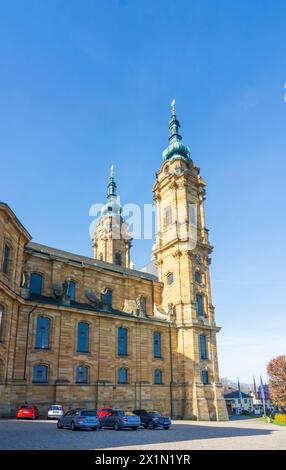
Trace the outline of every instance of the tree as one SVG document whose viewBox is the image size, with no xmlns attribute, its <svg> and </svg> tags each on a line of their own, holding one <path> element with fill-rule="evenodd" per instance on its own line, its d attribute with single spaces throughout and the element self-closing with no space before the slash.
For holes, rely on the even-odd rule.
<svg viewBox="0 0 286 470">
<path fill-rule="evenodd" d="M 267 370 L 269 377 L 269 390 L 271 398 L 274 403 L 278 405 L 282 405 L 286 403 L 286 355 L 282 355 L 273 359 L 268 363 Z"/>
</svg>

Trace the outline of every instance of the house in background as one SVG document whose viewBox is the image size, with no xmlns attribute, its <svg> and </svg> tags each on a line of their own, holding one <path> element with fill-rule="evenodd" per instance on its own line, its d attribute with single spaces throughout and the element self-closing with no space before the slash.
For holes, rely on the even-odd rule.
<svg viewBox="0 0 286 470">
<path fill-rule="evenodd" d="M 224 396 L 226 404 L 226 405 L 229 415 L 234 414 L 239 414 L 244 411 L 251 413 L 254 411 L 253 399 L 252 395 L 241 392 L 240 395 L 238 390 L 232 390 L 225 393 Z M 240 397 L 241 394 L 241 399 Z"/>
</svg>

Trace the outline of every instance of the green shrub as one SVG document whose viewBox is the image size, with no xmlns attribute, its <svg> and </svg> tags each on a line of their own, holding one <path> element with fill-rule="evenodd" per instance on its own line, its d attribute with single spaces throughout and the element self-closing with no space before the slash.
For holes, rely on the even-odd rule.
<svg viewBox="0 0 286 470">
<path fill-rule="evenodd" d="M 285 424 L 286 426 L 286 414 L 284 414 L 276 413 L 274 417 L 274 421 L 281 424 Z"/>
</svg>

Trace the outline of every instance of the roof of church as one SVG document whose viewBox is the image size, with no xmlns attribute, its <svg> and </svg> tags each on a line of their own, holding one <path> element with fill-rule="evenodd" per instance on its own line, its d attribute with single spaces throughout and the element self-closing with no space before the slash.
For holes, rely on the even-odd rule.
<svg viewBox="0 0 286 470">
<path fill-rule="evenodd" d="M 108 315 L 114 315 L 122 317 L 134 318 L 134 314 L 113 308 L 114 307 L 100 306 L 96 306 L 85 302 L 81 302 L 71 301 L 69 305 L 62 304 L 62 301 L 53 297 L 49 297 L 37 294 L 31 294 L 30 300 L 39 304 L 46 304 L 55 306 L 72 308 L 78 310 L 87 310 L 93 312 L 97 312 Z M 136 316 L 136 320 L 149 321 L 153 321 L 166 324 L 169 321 L 166 319 L 151 315 L 145 316 Z"/>
<path fill-rule="evenodd" d="M 88 257 L 79 255 L 47 246 L 33 242 L 29 242 L 26 246 L 26 249 L 33 251 L 33 252 L 48 256 L 54 256 L 61 259 L 66 260 L 84 265 L 96 267 L 119 273 L 120 274 L 133 276 L 148 280 L 154 281 L 158 281 L 158 277 L 154 275 L 149 273 L 131 269 L 120 266 Z"/>
</svg>

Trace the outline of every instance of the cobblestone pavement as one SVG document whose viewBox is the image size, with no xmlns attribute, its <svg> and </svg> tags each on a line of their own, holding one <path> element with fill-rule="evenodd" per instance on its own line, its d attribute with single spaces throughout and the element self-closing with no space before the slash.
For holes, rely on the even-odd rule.
<svg viewBox="0 0 286 470">
<path fill-rule="evenodd" d="M 0 449 L 115 449 L 156 449 L 181 450 L 204 449 L 286 449 L 286 427 L 266 424 L 256 419 L 247 419 L 227 422 L 208 422 L 174 421 L 172 427 L 168 430 L 150 430 L 140 429 L 136 431 L 127 430 L 117 431 L 106 429 L 95 431 L 88 430 L 73 432 L 69 430 L 58 430 L 54 421 L 30 421 L 0 420 Z"/>
</svg>

